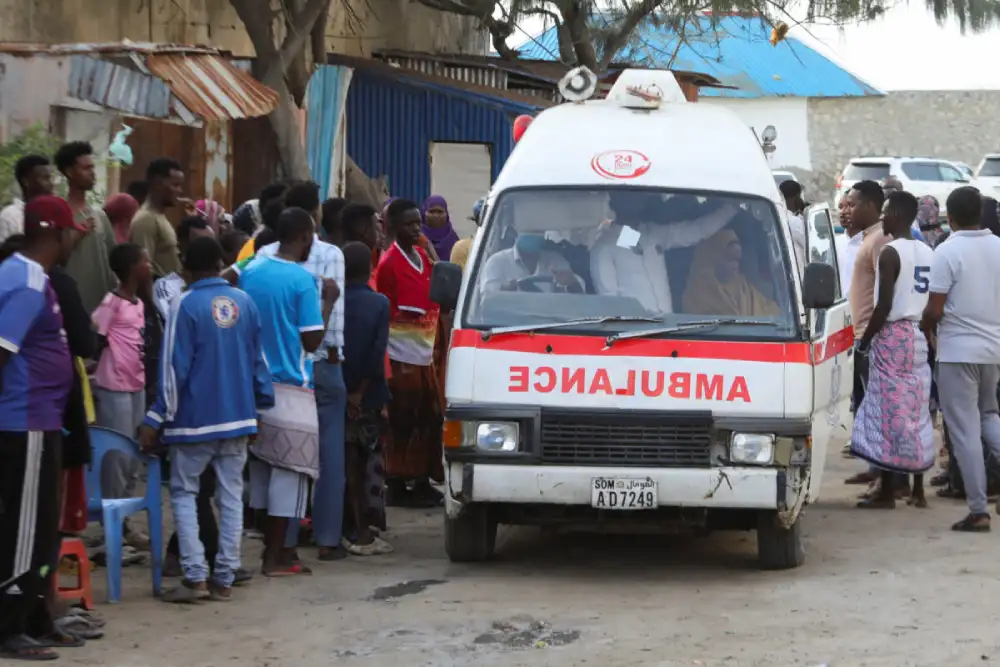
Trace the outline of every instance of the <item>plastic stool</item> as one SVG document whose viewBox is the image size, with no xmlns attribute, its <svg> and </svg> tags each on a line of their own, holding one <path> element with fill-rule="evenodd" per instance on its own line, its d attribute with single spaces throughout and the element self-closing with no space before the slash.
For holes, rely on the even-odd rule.
<svg viewBox="0 0 1000 667">
<path fill-rule="evenodd" d="M 91 566 L 83 540 L 78 537 L 64 537 L 61 543 L 59 555 L 59 568 L 64 557 L 76 558 L 77 564 L 77 583 L 75 587 L 63 587 L 59 585 L 58 569 L 53 579 L 58 598 L 80 604 L 86 610 L 94 609 L 90 574 Z"/>
</svg>

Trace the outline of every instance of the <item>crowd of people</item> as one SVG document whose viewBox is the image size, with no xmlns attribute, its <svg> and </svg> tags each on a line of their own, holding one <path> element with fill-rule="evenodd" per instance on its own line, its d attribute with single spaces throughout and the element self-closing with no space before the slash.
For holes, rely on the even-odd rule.
<svg viewBox="0 0 1000 667">
<path fill-rule="evenodd" d="M 298 546 L 312 542 L 320 562 L 388 553 L 386 506 L 429 508 L 441 505 L 443 375 L 449 319 L 430 298 L 431 266 L 441 260 L 466 263 L 473 240 L 456 234 L 444 199 L 433 195 L 422 204 L 393 197 L 381 209 L 337 198 L 322 202 L 315 182 L 277 181 L 229 214 L 215 201 L 185 199 L 185 175 L 179 163 L 163 157 L 148 164 L 145 178 L 96 206 L 92 202 L 96 178 L 93 151 L 85 142 L 70 142 L 52 156 L 30 155 L 18 160 L 14 173 L 23 196 L 0 214 L 0 657 L 43 661 L 101 635 L 103 621 L 96 613 L 61 606 L 53 595 L 61 535 L 81 533 L 88 525 L 83 469 L 91 463 L 90 428 L 93 424 L 137 439 L 143 453 L 165 457 L 175 531 L 166 548 L 165 574 L 181 581 L 162 596 L 167 602 L 229 601 L 234 587 L 253 579 L 240 554 L 244 531 L 258 531 L 264 546 L 259 572 L 268 577 L 308 575 Z M 925 507 L 923 474 L 934 466 L 933 421 L 940 404 L 952 472 L 930 480 L 954 494 L 958 475 L 970 510 L 954 530 L 988 531 L 986 451 L 1000 456 L 1000 282 L 989 269 L 1000 264 L 996 202 L 965 186 L 947 198 L 948 231 L 940 223 L 938 201 L 905 193 L 895 182 L 861 181 L 842 198 L 836 251 L 855 330 L 854 429 L 846 452 L 870 465 L 848 482 L 870 484 L 859 507 L 891 509 L 900 496 Z M 142 479 L 142 459 L 111 451 L 99 464 L 104 498 L 132 497 Z M 805 253 L 802 190 L 782 185 L 795 224 L 796 257 Z M 125 523 L 126 561 L 151 546 L 139 527 Z M 501 290 L 508 280 L 497 254 L 486 269 Z M 55 196 L 53 167 L 67 183 L 66 198 Z"/>
<path fill-rule="evenodd" d="M 951 527 L 958 532 L 989 532 L 991 518 L 987 510 L 987 467 L 991 457 L 1000 457 L 1000 415 L 998 411 L 998 384 L 1000 380 L 1000 280 L 994 279 L 990 268 L 1000 262 L 1000 230 L 997 201 L 968 186 L 955 189 L 946 200 L 947 228 L 942 223 L 939 202 L 932 196 L 917 197 L 903 190 L 896 178 L 881 182 L 859 181 L 841 198 L 839 214 L 844 233 L 836 238 L 841 287 L 849 302 L 855 337 L 852 437 L 844 453 L 867 462 L 870 467 L 847 479 L 847 484 L 868 484 L 857 506 L 868 509 L 893 509 L 897 499 L 906 498 L 909 505 L 927 507 L 923 476 L 938 460 L 933 434 L 938 411 L 942 416 L 949 470 L 930 479 L 942 497 L 965 497 L 970 512 Z M 804 208 L 798 187 L 782 187 L 791 211 Z"/>
<path fill-rule="evenodd" d="M 16 162 L 15 174 L 22 196 L 0 214 L 0 657 L 43 661 L 101 635 L 103 621 L 95 612 L 61 606 L 54 593 L 61 537 L 87 529 L 83 468 L 91 464 L 90 427 L 103 427 L 137 439 L 142 453 L 164 457 L 175 530 L 166 548 L 164 575 L 180 577 L 180 584 L 162 594 L 166 602 L 228 601 L 234 587 L 253 578 L 240 557 L 244 531 L 259 531 L 264 547 L 260 571 L 269 578 L 310 574 L 297 549 L 312 538 L 319 562 L 389 553 L 385 506 L 432 508 L 444 502 L 434 483 L 443 481 L 441 448 L 444 348 L 448 322 L 430 298 L 431 265 L 469 245 L 455 234 L 444 198 L 430 196 L 422 207 L 406 199 L 389 199 L 381 210 L 336 198 L 321 202 L 316 183 L 292 180 L 273 183 L 230 215 L 214 201 L 185 199 L 185 174 L 177 162 L 164 158 L 149 163 L 145 180 L 107 198 L 102 207 L 91 204 L 96 178 L 93 150 L 84 142 L 70 142 L 53 156 L 29 155 Z M 141 458 L 110 451 L 99 464 L 103 498 L 132 497 L 144 474 Z M 141 527 L 125 522 L 126 564 L 151 546 Z M 54 195 L 53 165 L 66 182 L 66 199 Z"/>
</svg>

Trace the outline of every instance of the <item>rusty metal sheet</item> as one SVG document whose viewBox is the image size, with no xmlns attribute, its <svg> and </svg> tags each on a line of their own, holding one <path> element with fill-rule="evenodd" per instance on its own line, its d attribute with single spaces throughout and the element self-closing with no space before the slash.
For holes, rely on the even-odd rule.
<svg viewBox="0 0 1000 667">
<path fill-rule="evenodd" d="M 167 118 L 171 112 L 171 92 L 167 85 L 159 79 L 118 64 L 84 55 L 70 56 L 69 95 L 104 107 L 125 112 L 133 115 L 154 118 Z"/>
<path fill-rule="evenodd" d="M 150 72 L 165 83 L 180 102 L 195 115 L 207 121 L 252 118 L 268 114 L 277 106 L 279 99 L 276 92 L 257 81 L 248 73 L 236 68 L 221 56 L 208 54 L 187 55 L 164 54 L 147 56 L 145 62 Z"/>
<path fill-rule="evenodd" d="M 0 53 L 28 56 L 37 55 L 48 55 L 52 56 L 77 54 L 108 55 L 132 53 L 149 54 L 220 54 L 219 50 L 199 45 L 165 44 L 124 40 L 120 42 L 90 43 L 71 43 L 51 44 L 28 42 L 0 42 Z"/>
</svg>

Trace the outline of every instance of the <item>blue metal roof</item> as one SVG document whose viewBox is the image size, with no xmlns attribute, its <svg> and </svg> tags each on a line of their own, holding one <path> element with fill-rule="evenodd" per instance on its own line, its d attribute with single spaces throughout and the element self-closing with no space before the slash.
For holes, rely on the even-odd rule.
<svg viewBox="0 0 1000 667">
<path fill-rule="evenodd" d="M 615 56 L 614 61 L 681 70 L 710 74 L 736 89 L 700 88 L 699 95 L 703 97 L 747 98 L 776 97 L 845 97 L 883 95 L 880 91 L 842 68 L 795 38 L 787 38 L 774 47 L 769 42 L 771 28 L 759 17 L 718 16 L 702 18 L 689 29 L 679 50 L 676 35 L 647 21 L 638 29 L 632 42 Z M 552 27 L 518 48 L 522 58 L 557 60 L 559 52 L 556 29 Z M 676 50 L 677 54 L 671 65 L 670 60 Z"/>
</svg>

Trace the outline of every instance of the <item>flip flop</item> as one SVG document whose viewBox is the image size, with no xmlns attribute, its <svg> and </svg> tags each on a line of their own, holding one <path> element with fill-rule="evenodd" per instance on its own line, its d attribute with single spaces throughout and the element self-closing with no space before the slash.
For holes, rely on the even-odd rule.
<svg viewBox="0 0 1000 667">
<path fill-rule="evenodd" d="M 300 575 L 311 575 L 312 571 L 301 563 L 292 563 L 288 565 L 281 565 L 271 569 L 263 566 L 261 572 L 265 577 L 284 577 Z"/>
<path fill-rule="evenodd" d="M 50 661 L 58 659 L 59 654 L 42 645 L 34 639 L 22 634 L 10 637 L 0 645 L 0 658 L 25 661 Z"/>
</svg>

